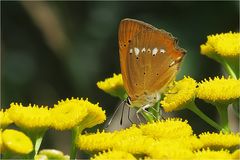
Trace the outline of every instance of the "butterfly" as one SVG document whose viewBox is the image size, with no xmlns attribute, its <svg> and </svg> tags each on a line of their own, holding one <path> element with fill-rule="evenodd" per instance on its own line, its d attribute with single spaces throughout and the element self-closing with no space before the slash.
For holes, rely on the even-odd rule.
<svg viewBox="0 0 240 160">
<path fill-rule="evenodd" d="M 169 84 L 171 82 L 175 79 L 177 73 L 186 51 L 178 46 L 178 40 L 169 33 L 161 29 L 158 29 L 151 25 L 141 21 L 128 18 L 121 20 L 118 33 L 119 45 L 119 50 L 121 70 L 123 81 L 124 87 L 128 95 L 128 104 L 132 107 L 138 108 L 137 113 L 141 111 L 146 111 L 146 109 L 152 106 L 160 100 L 161 95 Z"/>
</svg>

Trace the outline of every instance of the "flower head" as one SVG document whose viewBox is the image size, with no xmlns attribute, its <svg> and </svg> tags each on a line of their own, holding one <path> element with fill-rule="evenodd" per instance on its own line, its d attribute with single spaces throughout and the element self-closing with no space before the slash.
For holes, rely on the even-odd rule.
<svg viewBox="0 0 240 160">
<path fill-rule="evenodd" d="M 169 87 L 169 89 L 165 95 L 164 99 L 160 102 L 162 106 L 166 112 L 170 112 L 174 110 L 179 110 L 185 107 L 189 102 L 193 101 L 195 97 L 195 93 L 197 84 L 195 80 L 189 77 L 184 77 L 184 79 L 174 83 L 174 85 Z"/>
<path fill-rule="evenodd" d="M 118 98 L 125 99 L 126 97 L 126 92 L 123 85 L 122 75 L 121 74 L 115 75 L 117 74 L 113 74 L 113 77 L 108 78 L 103 81 L 101 81 L 97 82 L 97 84 L 98 88 L 99 88 L 109 94 L 113 96 L 120 97 Z"/>
<path fill-rule="evenodd" d="M 155 122 L 156 123 L 150 123 L 143 125 L 140 126 L 141 131 L 142 129 L 143 134 L 154 138 L 155 139 L 167 138 L 172 139 L 172 138 L 189 137 L 193 132 L 191 126 L 186 122 L 188 121 L 182 121 L 181 119 L 171 118 L 173 119 L 169 119 Z"/>
<path fill-rule="evenodd" d="M 90 159 L 93 160 L 106 160 L 119 159 L 117 160 L 121 159 L 134 160 L 136 160 L 136 158 L 131 154 L 127 152 L 114 150 L 113 151 L 109 150 L 109 151 L 101 153 L 101 152 L 97 154 L 99 155 L 94 155 L 94 157 Z"/>
<path fill-rule="evenodd" d="M 26 107 L 21 104 L 13 103 L 11 103 L 10 107 L 8 110 L 8 115 L 13 122 L 18 126 L 21 128 L 30 130 L 34 129 L 32 130 L 41 129 L 39 130 L 46 129 L 51 125 L 51 115 L 49 111 L 48 107 L 40 107 L 36 105 L 30 106 L 32 105 L 26 106 Z"/>
<path fill-rule="evenodd" d="M 216 151 L 208 149 L 206 150 L 203 149 L 203 150 L 200 151 L 200 150 L 194 153 L 194 159 L 198 160 L 207 159 L 231 159 L 231 153 L 230 155 L 229 151 L 225 150 Z"/>
<path fill-rule="evenodd" d="M 51 116 L 52 122 L 51 126 L 55 129 L 60 130 L 65 130 L 70 129 L 76 126 L 86 117 L 87 113 L 87 108 L 83 106 L 85 106 L 85 102 L 82 100 L 71 98 L 73 99 L 66 99 L 64 102 L 63 100 L 57 103 L 59 104 L 53 106 L 55 107 L 52 109 L 51 110 Z"/>
<path fill-rule="evenodd" d="M 78 141 L 76 143 L 78 147 L 82 150 L 93 151 L 100 151 L 105 150 L 112 149 L 115 142 L 113 138 L 114 134 L 109 132 L 99 132 L 98 130 L 98 132 L 94 134 L 90 134 L 80 135 Z"/>
<path fill-rule="evenodd" d="M 228 102 L 230 103 L 240 97 L 240 80 L 238 80 L 228 77 L 230 78 L 225 79 L 224 77 L 220 78 L 218 77 L 216 77 L 213 79 L 205 80 L 198 84 L 197 95 L 197 97 L 204 100 L 208 102 Z"/>
<path fill-rule="evenodd" d="M 5 128 L 10 124 L 13 122 L 9 117 L 8 114 L 7 110 L 4 111 L 2 108 L 0 111 L 0 128 Z"/>
<path fill-rule="evenodd" d="M 28 137 L 23 133 L 19 131 L 11 129 L 7 129 L 3 131 L 2 135 L 2 139 L 4 147 L 4 151 L 5 149 L 18 154 L 26 154 L 30 153 L 33 149 L 33 145 L 32 142 L 29 137 Z"/>
<path fill-rule="evenodd" d="M 80 123 L 79 125 L 83 128 L 90 128 L 96 125 L 103 123 L 106 119 L 105 111 L 101 109 L 103 108 L 101 107 L 100 107 L 98 103 L 96 104 L 92 104 L 92 103 L 87 100 L 89 99 L 83 100 L 82 98 L 80 99 L 82 106 L 83 107 L 87 109 L 87 114 L 84 118 Z"/>
<path fill-rule="evenodd" d="M 215 53 L 225 57 L 230 57 L 239 56 L 240 54 L 240 33 L 234 33 L 230 32 L 228 33 L 224 33 L 213 35 L 208 36 L 206 44 L 202 44 L 200 47 L 201 49 L 201 53 L 205 55 L 209 55 Z"/>
<path fill-rule="evenodd" d="M 207 132 L 199 135 L 200 141 L 202 142 L 203 146 L 203 148 L 225 148 L 236 147 L 234 146 L 240 145 L 240 134 L 226 133 L 221 133 L 223 132 L 217 133 L 211 133 Z"/>
<path fill-rule="evenodd" d="M 118 147 L 121 147 L 119 143 L 121 143 L 123 140 L 124 139 L 126 140 L 126 137 L 130 138 L 131 137 L 141 136 L 142 134 L 141 130 L 134 125 L 128 129 L 118 131 L 110 132 L 104 132 L 106 131 L 100 132 L 98 130 L 98 132 L 94 134 L 90 134 L 80 135 L 78 140 L 77 142 L 77 146 L 82 150 L 95 151 L 99 151 L 111 149 Z M 126 143 L 126 141 L 125 141 L 122 143 Z"/>
</svg>

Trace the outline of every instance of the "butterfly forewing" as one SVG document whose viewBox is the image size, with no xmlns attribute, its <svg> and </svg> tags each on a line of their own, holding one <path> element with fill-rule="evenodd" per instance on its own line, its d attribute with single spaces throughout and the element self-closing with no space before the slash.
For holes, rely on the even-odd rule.
<svg viewBox="0 0 240 160">
<path fill-rule="evenodd" d="M 134 100 L 143 95 L 146 95 L 163 90 L 166 85 L 173 80 L 178 70 L 179 64 L 184 54 L 184 51 L 178 47 L 174 38 L 168 32 L 161 30 L 142 22 L 128 19 L 127 21 L 122 21 L 120 25 L 119 34 L 120 57 L 121 69 L 123 77 L 124 85 L 130 98 Z"/>
<path fill-rule="evenodd" d="M 132 91 L 131 80 L 129 77 L 127 70 L 130 70 L 126 68 L 130 67 L 126 64 L 127 60 L 127 57 L 129 53 L 129 46 L 136 35 L 145 30 L 149 30 L 154 29 L 154 27 L 150 25 L 140 21 L 131 19 L 124 19 L 120 22 L 118 35 L 119 41 L 119 46 L 120 60 L 122 77 L 123 77 L 124 86 L 128 94 L 131 95 Z"/>
</svg>

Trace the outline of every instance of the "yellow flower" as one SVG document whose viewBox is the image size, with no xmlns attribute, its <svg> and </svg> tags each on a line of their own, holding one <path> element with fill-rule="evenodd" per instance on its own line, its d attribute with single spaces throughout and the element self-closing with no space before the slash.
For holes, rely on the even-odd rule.
<svg viewBox="0 0 240 160">
<path fill-rule="evenodd" d="M 221 133 L 223 132 L 217 133 L 212 133 L 206 132 L 208 133 L 203 133 L 199 135 L 200 140 L 203 144 L 203 148 L 208 148 L 206 147 L 213 148 L 228 148 L 233 147 L 239 145 L 240 145 L 240 134 L 228 133 Z"/>
<path fill-rule="evenodd" d="M 214 52 L 222 56 L 226 57 L 230 57 L 239 56 L 240 54 L 240 33 L 234 33 L 230 32 L 228 33 L 224 33 L 213 35 L 208 36 L 207 39 L 208 39 L 206 43 L 207 44 L 203 44 L 200 46 L 202 54 L 207 55 L 214 53 Z"/>
<path fill-rule="evenodd" d="M 65 130 L 70 129 L 76 126 L 86 117 L 87 113 L 87 109 L 85 106 L 85 101 L 77 99 L 71 98 L 73 99 L 66 99 L 64 102 L 63 100 L 57 103 L 59 104 L 55 105 L 54 104 L 54 108 L 50 110 L 51 112 L 52 125 L 50 126 L 57 130 Z"/>
<path fill-rule="evenodd" d="M 82 150 L 95 151 L 99 151 L 111 149 L 115 147 L 117 143 L 126 137 L 141 136 L 142 134 L 141 130 L 139 129 L 134 125 L 131 128 L 119 131 L 109 132 L 98 132 L 94 134 L 90 134 L 80 135 L 78 140 L 77 142 L 77 146 Z"/>
<path fill-rule="evenodd" d="M 76 143 L 78 147 L 82 150 L 91 151 L 98 151 L 107 150 L 112 148 L 115 142 L 113 138 L 114 134 L 109 132 L 108 133 L 104 132 L 99 132 L 98 130 L 98 132 L 94 134 L 90 134 L 80 135 L 77 142 Z"/>
<path fill-rule="evenodd" d="M 125 99 L 126 97 L 126 92 L 123 85 L 122 75 L 120 74 L 116 75 L 114 72 L 113 77 L 108 78 L 103 81 L 101 81 L 97 82 L 97 84 L 98 88 L 113 96 L 120 97 L 118 98 Z"/>
<path fill-rule="evenodd" d="M 150 123 L 143 125 L 140 126 L 141 131 L 142 129 L 143 134 L 154 138 L 154 139 L 169 138 L 174 138 L 187 137 L 191 135 L 192 135 L 193 132 L 191 126 L 186 122 L 188 121 L 182 121 L 181 119 L 173 118 L 171 119 L 170 119 L 154 122 L 156 123 Z"/>
<path fill-rule="evenodd" d="M 102 106 L 101 108 L 97 102 L 97 104 L 93 104 L 88 101 L 88 99 L 85 100 L 81 99 L 80 100 L 81 102 L 83 107 L 87 109 L 87 114 L 83 120 L 81 121 L 79 125 L 83 128 L 90 128 L 96 125 L 103 123 L 106 119 L 105 111 L 102 110 Z"/>
<path fill-rule="evenodd" d="M 30 130 L 34 129 L 33 130 L 39 129 L 41 130 L 43 129 L 47 129 L 51 124 L 51 117 L 50 112 L 48 109 L 48 107 L 40 107 L 36 105 L 31 106 L 31 105 L 25 107 L 21 104 L 13 103 L 10 106 L 9 110 L 8 108 L 8 116 L 13 120 L 15 124 L 21 128 Z"/>
<path fill-rule="evenodd" d="M 197 95 L 197 97 L 204 100 L 208 102 L 228 102 L 230 103 L 240 97 L 240 80 L 238 80 L 228 77 L 230 78 L 225 79 L 224 77 L 220 78 L 218 77 L 213 78 L 215 79 L 211 79 L 210 77 L 209 81 L 205 79 L 205 80 L 198 84 Z"/>
<path fill-rule="evenodd" d="M 26 154 L 30 153 L 33 149 L 33 145 L 29 137 L 28 137 L 23 133 L 19 131 L 11 129 L 7 129 L 3 131 L 2 135 L 2 139 L 4 147 L 4 149 L 8 150 L 15 153 L 22 154 Z"/>
<path fill-rule="evenodd" d="M 2 108 L 0 111 L 0 128 L 5 128 L 10 124 L 13 122 L 9 117 L 6 109 L 5 112 Z"/>
<path fill-rule="evenodd" d="M 232 156 L 232 159 L 236 159 L 239 160 L 240 158 L 240 149 L 238 149 L 234 151 L 231 156 Z"/>
<path fill-rule="evenodd" d="M 195 93 L 197 84 L 195 80 L 189 77 L 183 77 L 185 78 L 177 82 L 175 82 L 173 86 L 169 86 L 169 89 L 165 95 L 164 99 L 160 102 L 162 106 L 166 112 L 170 112 L 174 110 L 179 110 L 187 106 L 185 105 L 193 101 L 195 97 Z"/>
<path fill-rule="evenodd" d="M 225 150 L 216 151 L 207 149 L 208 150 L 204 150 L 198 151 L 194 153 L 194 158 L 192 159 L 196 160 L 211 159 L 231 159 L 231 153 L 230 155 L 229 151 Z"/>
<path fill-rule="evenodd" d="M 99 155 L 94 155 L 94 157 L 90 159 L 93 160 L 109 160 L 116 159 L 118 160 L 123 159 L 132 160 L 136 160 L 136 158 L 131 154 L 127 152 L 122 151 L 118 151 L 115 150 L 106 152 L 100 153 L 97 154 Z"/>
</svg>

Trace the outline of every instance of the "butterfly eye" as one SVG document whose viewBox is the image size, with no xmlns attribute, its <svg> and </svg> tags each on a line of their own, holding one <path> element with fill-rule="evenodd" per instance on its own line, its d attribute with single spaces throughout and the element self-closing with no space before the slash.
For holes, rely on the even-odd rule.
<svg viewBox="0 0 240 160">
<path fill-rule="evenodd" d="M 128 40 L 128 43 L 131 43 L 131 40 Z"/>
</svg>

